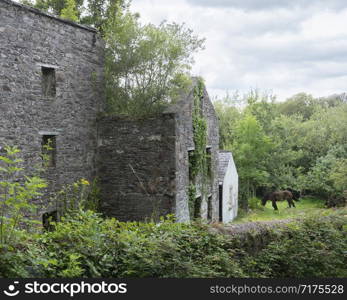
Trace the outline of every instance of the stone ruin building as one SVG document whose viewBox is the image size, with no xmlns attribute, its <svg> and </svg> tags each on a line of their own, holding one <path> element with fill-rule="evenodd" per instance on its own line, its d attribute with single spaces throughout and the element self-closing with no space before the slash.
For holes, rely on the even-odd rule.
<svg viewBox="0 0 347 300">
<path fill-rule="evenodd" d="M 205 89 L 201 98 L 201 113 L 207 124 L 207 143 L 205 151 L 208 157 L 209 179 L 203 183 L 201 173 L 193 181 L 190 177 L 191 156 L 195 150 L 192 119 L 194 100 L 193 90 L 182 98 L 179 102 L 170 106 L 159 117 L 137 120 L 116 116 L 107 116 L 103 114 L 105 106 L 103 71 L 104 57 L 104 44 L 95 29 L 49 15 L 36 9 L 7 0 L 0 0 L 0 153 L 5 145 L 15 145 L 20 148 L 25 170 L 29 170 L 42 161 L 43 145 L 52 141 L 51 162 L 46 176 L 50 184 L 50 191 L 57 191 L 64 185 L 85 178 L 90 181 L 97 177 L 101 194 L 101 208 L 104 213 L 123 221 L 148 219 L 174 213 L 177 220 L 183 222 L 195 217 L 216 221 L 231 221 L 237 211 L 237 176 L 235 165 L 222 159 L 223 172 L 219 170 L 220 154 L 218 150 L 219 139 L 217 118 L 212 104 Z M 193 183 L 196 187 L 194 198 L 189 200 L 189 187 Z M 225 190 L 219 193 L 221 181 Z M 53 209 L 47 201 L 47 210 Z M 229 192 L 233 185 L 232 198 Z"/>
</svg>

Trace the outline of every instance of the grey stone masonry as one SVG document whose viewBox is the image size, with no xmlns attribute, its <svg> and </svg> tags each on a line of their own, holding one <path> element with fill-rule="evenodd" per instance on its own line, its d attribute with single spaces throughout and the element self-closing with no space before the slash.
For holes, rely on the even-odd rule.
<svg viewBox="0 0 347 300">
<path fill-rule="evenodd" d="M 43 13 L 38 10 L 6 0 L 0 0 L 0 146 L 9 145 L 15 145 L 20 148 L 22 157 L 26 163 L 24 167 L 28 170 L 41 163 L 42 141 L 50 137 L 55 139 L 55 164 L 49 168 L 47 173 L 53 191 L 59 189 L 62 184 L 70 183 L 81 178 L 91 179 L 95 176 L 96 170 L 95 166 L 97 143 L 97 130 L 96 121 L 97 113 L 103 109 L 104 98 L 103 93 L 103 76 L 104 42 L 99 38 L 95 29 L 83 26 Z"/>
<path fill-rule="evenodd" d="M 193 135 L 193 126 L 192 115 L 194 100 L 194 94 L 193 90 L 184 97 L 180 101 L 169 108 L 167 112 L 175 113 L 176 119 L 176 209 L 175 209 L 177 220 L 182 221 L 188 221 L 190 218 L 188 204 L 188 188 L 191 183 L 197 187 L 197 195 L 202 197 L 200 216 L 204 219 L 208 219 L 208 198 L 211 198 L 212 210 L 212 221 L 217 221 L 219 212 L 218 199 L 218 156 L 219 142 L 218 119 L 211 101 L 205 88 L 204 93 L 201 100 L 202 104 L 202 114 L 207 123 L 207 145 L 209 149 L 211 157 L 211 177 L 208 183 L 207 191 L 202 192 L 202 177 L 198 175 L 194 183 L 189 181 L 189 160 L 188 153 L 195 150 Z M 196 84 L 196 80 L 194 80 L 194 85 Z"/>
<path fill-rule="evenodd" d="M 190 183 L 189 178 L 189 165 L 188 152 L 194 150 L 192 117 L 193 99 L 193 91 L 176 104 L 171 106 L 162 114 L 152 119 L 140 120 L 131 120 L 118 117 L 105 117 L 99 120 L 98 174 L 102 196 L 102 208 L 106 215 L 114 216 L 121 220 L 141 220 L 155 218 L 170 213 L 174 213 L 178 222 L 190 221 L 188 191 Z M 202 101 L 202 111 L 208 125 L 207 132 L 208 146 L 211 153 L 211 167 L 212 175 L 208 183 L 207 191 L 202 194 L 201 185 L 201 176 L 198 177 L 195 183 L 198 188 L 197 193 L 202 199 L 201 203 L 200 216 L 204 219 L 208 219 L 208 198 L 212 206 L 211 220 L 218 220 L 218 146 L 219 142 L 218 127 L 218 121 L 212 104 L 205 89 Z"/>
<path fill-rule="evenodd" d="M 127 221 L 127 220 L 136 221 L 151 219 L 155 220 L 160 216 L 174 213 L 176 188 L 175 183 L 175 120 L 173 114 L 164 114 L 159 117 L 142 120 L 132 120 L 116 117 L 105 117 L 99 120 L 98 172 L 99 182 L 101 188 L 102 210 L 106 215 L 115 217 L 120 220 Z"/>
</svg>

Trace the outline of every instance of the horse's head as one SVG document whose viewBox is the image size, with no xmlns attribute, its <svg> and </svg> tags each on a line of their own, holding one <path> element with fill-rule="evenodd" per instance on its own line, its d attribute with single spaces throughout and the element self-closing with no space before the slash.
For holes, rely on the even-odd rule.
<svg viewBox="0 0 347 300">
<path fill-rule="evenodd" d="M 291 192 L 293 200 L 298 201 L 299 201 L 299 200 L 301 196 L 301 192 L 297 190 L 295 190 L 291 188 L 287 188 L 287 191 Z"/>
<path fill-rule="evenodd" d="M 297 201 L 299 201 L 301 197 L 301 192 L 299 191 L 293 191 L 292 193 L 293 195 L 293 199 Z"/>
</svg>

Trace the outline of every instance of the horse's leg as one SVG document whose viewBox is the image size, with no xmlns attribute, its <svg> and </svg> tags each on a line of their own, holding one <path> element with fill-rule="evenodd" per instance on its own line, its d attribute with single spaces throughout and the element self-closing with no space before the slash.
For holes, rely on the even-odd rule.
<svg viewBox="0 0 347 300">
<path fill-rule="evenodd" d="M 274 210 L 278 210 L 278 208 L 275 200 L 272 200 L 272 205 L 274 209 Z"/>
<path fill-rule="evenodd" d="M 288 198 L 290 199 L 287 199 L 287 201 L 290 209 L 292 206 L 295 208 L 295 205 L 292 199 Z"/>
<path fill-rule="evenodd" d="M 296 207 L 294 202 L 293 199 L 290 199 L 291 203 L 294 208 Z"/>
</svg>

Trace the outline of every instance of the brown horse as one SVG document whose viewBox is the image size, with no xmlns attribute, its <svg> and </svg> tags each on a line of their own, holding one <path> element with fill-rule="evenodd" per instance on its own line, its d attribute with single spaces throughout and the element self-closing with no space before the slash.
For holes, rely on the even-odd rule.
<svg viewBox="0 0 347 300">
<path fill-rule="evenodd" d="M 288 202 L 289 208 L 293 206 L 295 209 L 295 205 L 293 201 L 293 196 L 291 192 L 287 190 L 282 190 L 284 191 L 278 191 L 267 193 L 266 193 L 262 199 L 262 204 L 264 207 L 267 201 L 268 200 L 272 201 L 272 205 L 274 209 L 274 210 L 278 210 L 278 208 L 276 204 L 277 201 L 285 200 Z"/>
</svg>

